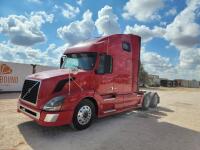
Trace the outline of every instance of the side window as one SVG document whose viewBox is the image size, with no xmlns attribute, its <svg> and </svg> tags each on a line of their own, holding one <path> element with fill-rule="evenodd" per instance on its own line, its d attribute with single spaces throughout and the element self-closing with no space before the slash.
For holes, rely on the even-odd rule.
<svg viewBox="0 0 200 150">
<path fill-rule="evenodd" d="M 122 47 L 124 51 L 130 52 L 131 51 L 131 47 L 130 43 L 126 42 L 122 42 Z"/>
<path fill-rule="evenodd" d="M 112 62 L 113 64 L 112 56 L 104 54 L 100 54 L 100 57 L 99 66 L 96 72 L 97 74 L 101 74 L 112 73 L 112 64 L 113 66 Z"/>
</svg>

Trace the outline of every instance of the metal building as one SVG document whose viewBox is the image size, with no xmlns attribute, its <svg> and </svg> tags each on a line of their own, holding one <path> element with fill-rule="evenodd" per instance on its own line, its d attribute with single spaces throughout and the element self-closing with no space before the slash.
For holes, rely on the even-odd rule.
<svg viewBox="0 0 200 150">
<path fill-rule="evenodd" d="M 199 88 L 200 86 L 199 81 L 193 80 L 188 80 L 178 79 L 173 80 L 175 81 L 176 88 L 177 87 L 182 87 L 195 88 Z"/>
<path fill-rule="evenodd" d="M 160 79 L 158 75 L 148 75 L 149 81 L 149 86 L 159 87 L 160 85 Z"/>
</svg>

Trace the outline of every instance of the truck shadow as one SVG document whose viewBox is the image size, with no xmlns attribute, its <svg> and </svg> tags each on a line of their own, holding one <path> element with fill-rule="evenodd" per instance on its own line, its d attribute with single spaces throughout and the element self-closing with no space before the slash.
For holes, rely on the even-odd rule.
<svg viewBox="0 0 200 150">
<path fill-rule="evenodd" d="M 186 150 L 190 149 L 195 150 L 199 150 L 200 142 L 200 133 L 189 129 L 165 122 L 159 122 L 158 119 L 165 117 L 167 112 L 169 113 L 174 111 L 167 108 L 161 107 L 156 108 L 158 109 L 153 109 L 146 111 L 136 110 L 111 116 L 96 120 L 91 127 L 85 130 L 81 131 L 76 131 L 72 129 L 68 126 L 56 127 L 43 127 L 38 125 L 33 121 L 23 123 L 18 125 L 19 130 L 23 136 L 26 142 L 31 148 L 39 150 L 41 149 L 44 150 L 56 149 L 75 150 L 79 149 L 84 150 L 93 150 L 108 149 L 113 150 L 117 149 L 136 150 L 146 149 L 151 150 L 167 150 L 165 149 L 176 150 L 180 149 L 182 150 Z"/>
</svg>

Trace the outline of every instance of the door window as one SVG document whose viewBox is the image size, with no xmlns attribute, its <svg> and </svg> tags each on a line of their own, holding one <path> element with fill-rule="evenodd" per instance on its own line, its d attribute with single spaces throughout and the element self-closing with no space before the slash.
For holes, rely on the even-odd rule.
<svg viewBox="0 0 200 150">
<path fill-rule="evenodd" d="M 112 73 L 112 67 L 113 63 L 112 56 L 111 55 L 101 54 L 100 55 L 100 59 L 99 66 L 96 72 L 99 74 L 103 74 Z"/>
</svg>

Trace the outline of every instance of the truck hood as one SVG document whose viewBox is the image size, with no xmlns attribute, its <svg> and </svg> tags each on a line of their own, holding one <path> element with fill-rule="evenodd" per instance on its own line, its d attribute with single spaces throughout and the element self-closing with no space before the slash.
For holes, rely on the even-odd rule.
<svg viewBox="0 0 200 150">
<path fill-rule="evenodd" d="M 68 94 L 69 88 L 68 83 L 65 83 L 63 87 L 60 90 L 56 91 L 55 90 L 56 87 L 61 80 L 61 82 L 64 80 L 69 79 L 69 72 L 70 74 L 70 78 L 71 78 L 75 79 L 71 82 L 70 87 L 70 91 L 71 93 L 76 92 L 80 92 L 82 88 L 84 90 L 93 89 L 93 83 L 95 82 L 87 82 L 91 80 L 92 76 L 91 72 L 78 69 L 74 70 L 70 69 L 56 69 L 58 70 L 45 71 L 34 74 L 27 77 L 27 79 L 37 80 L 41 81 L 37 103 L 37 106 L 34 107 L 39 107 L 39 109 L 42 109 L 43 107 L 47 102 L 48 101 L 54 97 L 61 95 L 65 95 Z M 76 85 L 75 83 L 76 81 Z M 77 85 L 78 83 L 78 87 Z"/>
<path fill-rule="evenodd" d="M 69 73 L 74 75 L 79 73 L 81 72 L 85 72 L 85 71 L 78 69 L 74 71 L 73 69 L 73 71 L 70 69 L 57 69 L 55 70 L 45 71 L 36 73 L 28 76 L 28 78 L 36 79 L 39 80 L 43 80 L 51 78 L 58 77 L 66 75 L 70 74 Z"/>
</svg>

